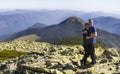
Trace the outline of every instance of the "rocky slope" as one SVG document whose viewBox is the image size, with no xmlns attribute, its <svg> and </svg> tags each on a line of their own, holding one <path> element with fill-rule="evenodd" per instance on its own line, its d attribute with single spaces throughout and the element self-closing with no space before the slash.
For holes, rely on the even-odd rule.
<svg viewBox="0 0 120 74">
<path fill-rule="evenodd" d="M 120 53 L 114 48 L 104 48 L 100 46 L 98 46 L 96 47 L 96 51 L 97 61 L 98 63 L 92 67 L 86 66 L 81 66 L 79 60 L 83 57 L 84 51 L 82 46 L 80 45 L 69 46 L 63 45 L 56 45 L 42 42 L 24 41 L 19 41 L 15 40 L 17 41 L 8 42 L 4 42 L 0 43 L 0 50 L 8 49 L 9 50 L 15 50 L 25 52 L 29 53 L 28 54 L 20 56 L 20 57 L 13 58 L 5 61 L 1 61 L 0 64 L 0 74 L 119 74 L 120 72 Z M 90 57 L 88 60 L 88 64 L 90 61 Z"/>
</svg>

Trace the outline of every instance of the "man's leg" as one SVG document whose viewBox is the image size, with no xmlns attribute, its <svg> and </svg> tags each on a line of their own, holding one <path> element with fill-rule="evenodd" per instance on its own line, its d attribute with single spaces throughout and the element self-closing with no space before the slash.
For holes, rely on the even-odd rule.
<svg viewBox="0 0 120 74">
<path fill-rule="evenodd" d="M 91 53 L 90 53 L 92 61 L 91 64 L 95 64 L 96 63 L 96 59 L 95 52 L 94 44 L 90 44 Z"/>
</svg>

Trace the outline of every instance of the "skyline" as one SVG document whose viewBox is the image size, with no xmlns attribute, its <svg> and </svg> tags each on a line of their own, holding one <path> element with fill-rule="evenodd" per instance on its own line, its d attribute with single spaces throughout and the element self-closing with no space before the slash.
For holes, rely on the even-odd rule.
<svg viewBox="0 0 120 74">
<path fill-rule="evenodd" d="M 57 10 L 67 10 L 65 9 L 69 10 L 73 10 L 84 11 L 101 11 L 108 12 L 112 12 L 116 13 L 117 11 L 119 14 L 120 10 L 120 0 L 43 0 L 45 1 L 41 0 L 18 0 L 20 1 L 14 0 L 0 0 L 0 10 L 19 9 L 32 9 L 37 10 L 42 9 Z"/>
</svg>

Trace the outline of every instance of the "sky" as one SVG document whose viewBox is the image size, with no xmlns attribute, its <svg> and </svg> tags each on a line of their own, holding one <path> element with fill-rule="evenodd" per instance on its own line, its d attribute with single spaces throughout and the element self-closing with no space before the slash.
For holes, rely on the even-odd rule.
<svg viewBox="0 0 120 74">
<path fill-rule="evenodd" d="M 0 0 L 0 10 L 11 9 L 36 9 L 34 10 L 39 9 L 46 9 L 53 10 L 60 9 L 64 10 L 65 9 L 72 10 L 87 11 L 97 11 L 112 12 L 120 12 L 120 0 Z"/>
</svg>

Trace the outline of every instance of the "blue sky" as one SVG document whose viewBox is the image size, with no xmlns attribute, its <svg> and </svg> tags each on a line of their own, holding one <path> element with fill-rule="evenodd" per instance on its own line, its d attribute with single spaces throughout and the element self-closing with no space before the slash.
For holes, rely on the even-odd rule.
<svg viewBox="0 0 120 74">
<path fill-rule="evenodd" d="M 0 9 L 52 9 L 50 10 L 59 9 L 63 9 L 76 10 L 91 11 L 98 11 L 113 12 L 117 12 L 119 11 L 120 13 L 120 0 L 0 0 Z"/>
</svg>

